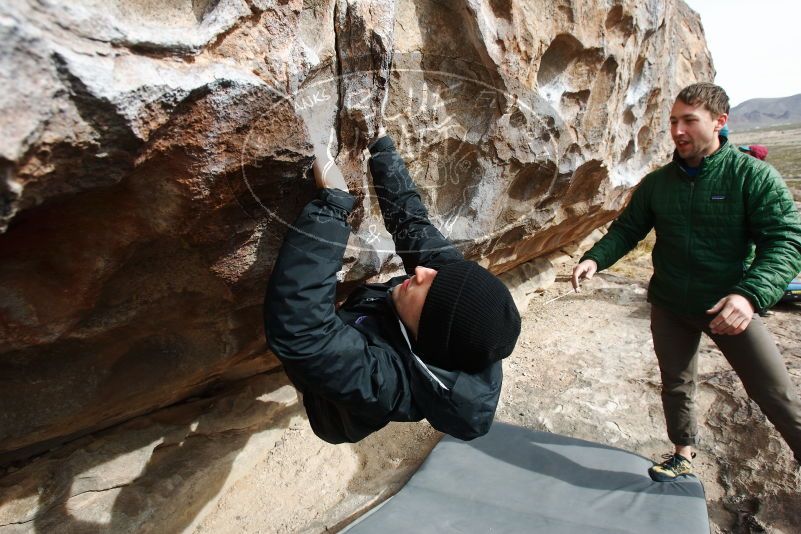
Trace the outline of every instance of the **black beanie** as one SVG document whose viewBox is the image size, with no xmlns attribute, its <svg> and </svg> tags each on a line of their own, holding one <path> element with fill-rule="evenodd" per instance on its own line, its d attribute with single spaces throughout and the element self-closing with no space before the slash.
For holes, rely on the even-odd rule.
<svg viewBox="0 0 801 534">
<path fill-rule="evenodd" d="M 520 332 L 520 317 L 511 295 L 505 285 L 496 277 L 475 262 L 469 261 L 459 261 L 440 268 L 433 280 L 422 309 L 415 347 L 420 357 L 429 364 L 448 370 L 460 370 L 472 373 L 479 371 L 511 354 Z"/>
</svg>

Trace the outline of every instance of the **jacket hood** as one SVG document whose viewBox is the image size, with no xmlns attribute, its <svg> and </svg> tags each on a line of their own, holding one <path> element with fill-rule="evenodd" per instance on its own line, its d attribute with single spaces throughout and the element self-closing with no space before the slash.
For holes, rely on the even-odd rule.
<svg viewBox="0 0 801 534">
<path fill-rule="evenodd" d="M 422 375 L 412 378 L 412 386 L 419 407 L 434 428 L 464 440 L 471 440 L 488 432 L 492 423 L 499 399 L 502 381 L 502 365 L 499 360 L 478 373 L 470 373 L 458 371 L 448 371 L 428 365 L 429 370 L 450 389 L 444 391 L 430 383 L 425 383 L 426 377 Z"/>
<path fill-rule="evenodd" d="M 502 384 L 502 365 L 500 361 L 495 362 L 477 373 L 454 370 L 446 370 L 427 363 L 414 353 L 414 348 L 405 326 L 397 317 L 399 328 L 408 348 L 411 387 L 415 403 L 425 417 L 435 429 L 464 440 L 474 439 L 488 432 L 495 414 Z M 390 308 L 395 311 L 389 291 L 387 297 Z"/>
</svg>

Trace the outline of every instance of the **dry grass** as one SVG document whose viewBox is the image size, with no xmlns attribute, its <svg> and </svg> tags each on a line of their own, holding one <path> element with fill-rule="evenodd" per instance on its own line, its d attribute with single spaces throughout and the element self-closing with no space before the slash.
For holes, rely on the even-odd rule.
<svg viewBox="0 0 801 534">
<path fill-rule="evenodd" d="M 631 278 L 649 278 L 652 268 L 651 255 L 655 242 L 655 232 L 652 230 L 641 242 L 625 256 L 606 271 L 614 274 Z"/>
<path fill-rule="evenodd" d="M 763 129 L 732 133 L 730 140 L 736 145 L 761 144 L 767 146 L 769 152 L 767 159 L 782 175 L 787 180 L 801 180 L 801 125 L 796 124 L 778 127 L 771 129 Z M 800 200 L 798 186 L 796 184 L 794 194 L 796 200 Z"/>
</svg>

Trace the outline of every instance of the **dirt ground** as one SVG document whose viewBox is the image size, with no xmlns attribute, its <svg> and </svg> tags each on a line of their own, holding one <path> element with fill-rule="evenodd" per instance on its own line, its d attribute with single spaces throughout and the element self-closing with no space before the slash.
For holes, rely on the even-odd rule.
<svg viewBox="0 0 801 534">
<path fill-rule="evenodd" d="M 774 166 L 787 181 L 794 194 L 796 201 L 801 201 L 801 125 L 796 124 L 786 126 L 769 128 L 740 132 L 733 132 L 730 139 L 734 144 L 739 145 L 761 144 L 767 146 L 769 152 L 766 161 Z"/>
<path fill-rule="evenodd" d="M 621 447 L 655 459 L 669 450 L 659 396 L 660 380 L 649 329 L 649 304 L 645 301 L 647 282 L 651 272 L 649 242 L 645 242 L 614 267 L 584 284 L 583 291 L 547 304 L 550 299 L 570 292 L 569 277 L 572 264 L 560 266 L 555 284 L 531 302 L 524 316 L 524 329 L 516 352 L 505 366 L 505 387 L 498 418 L 533 428 L 550 431 Z M 736 376 L 714 344 L 705 337 L 700 348 L 698 403 L 702 442 L 694 465 L 705 489 L 714 533 L 765 532 L 797 533 L 801 524 L 801 480 L 788 448 L 755 405 L 747 399 Z M 779 305 L 764 319 L 775 338 L 797 387 L 801 388 L 801 305 Z"/>
</svg>

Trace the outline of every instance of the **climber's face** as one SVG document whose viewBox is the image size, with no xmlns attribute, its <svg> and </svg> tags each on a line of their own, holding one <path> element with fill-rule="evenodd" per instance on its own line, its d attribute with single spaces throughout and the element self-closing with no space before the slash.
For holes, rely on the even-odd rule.
<svg viewBox="0 0 801 534">
<path fill-rule="evenodd" d="M 702 158 L 710 155 L 716 151 L 720 145 L 718 134 L 721 129 L 726 123 L 728 117 L 726 113 L 718 116 L 713 115 L 703 104 L 691 105 L 677 99 L 671 111 L 670 120 L 672 137 L 679 155 L 690 167 L 697 167 L 701 162 Z"/>
<path fill-rule="evenodd" d="M 413 276 L 392 289 L 391 297 L 398 315 L 404 324 L 412 333 L 416 340 L 417 336 L 420 318 L 424 303 L 437 272 L 433 269 L 417 266 Z"/>
</svg>

